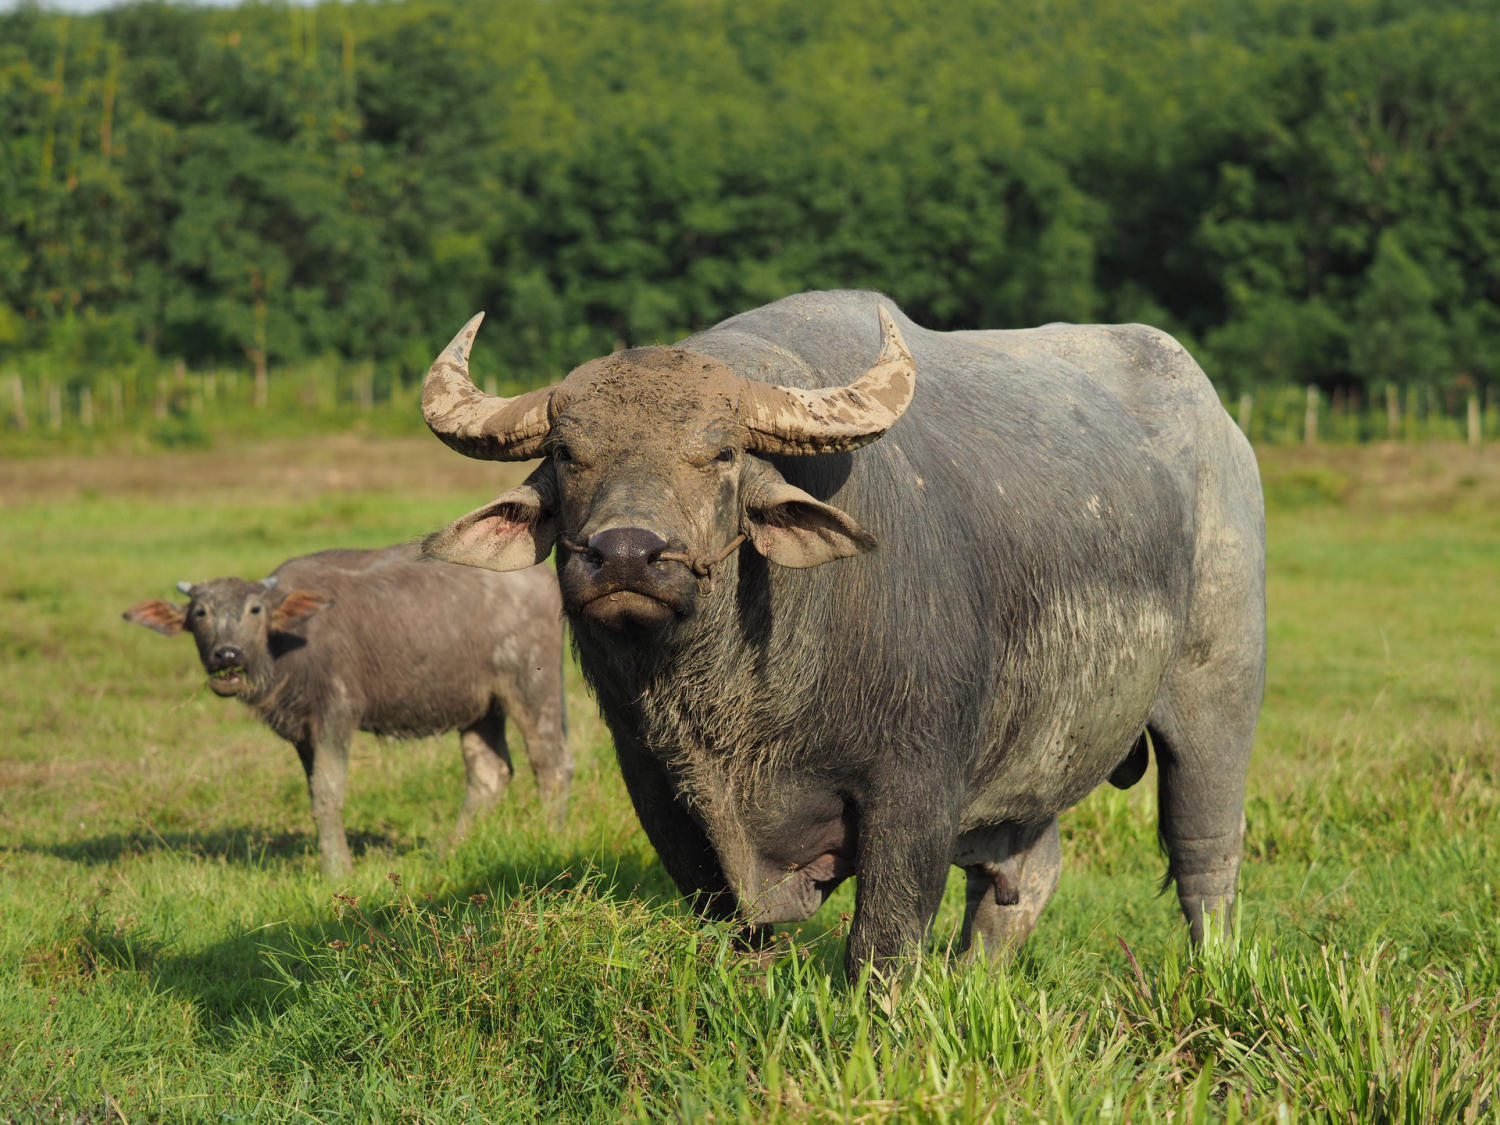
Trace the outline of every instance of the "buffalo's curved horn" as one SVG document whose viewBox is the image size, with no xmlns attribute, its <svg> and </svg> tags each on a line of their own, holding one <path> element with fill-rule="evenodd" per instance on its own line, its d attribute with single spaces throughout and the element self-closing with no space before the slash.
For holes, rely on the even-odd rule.
<svg viewBox="0 0 1500 1125">
<path fill-rule="evenodd" d="M 271 575 L 259 581 L 264 589 L 268 591 L 276 587 L 279 581 L 279 576 L 275 575 Z"/>
<path fill-rule="evenodd" d="M 741 403 L 741 418 L 751 433 L 747 445 L 756 452 L 787 455 L 808 455 L 840 452 L 857 448 L 878 438 L 898 420 L 911 401 L 915 388 L 915 364 L 895 323 L 884 307 L 878 308 L 883 345 L 874 365 L 849 385 L 818 390 L 807 390 L 784 386 L 748 383 Z"/>
<path fill-rule="evenodd" d="M 472 343 L 485 314 L 476 314 L 434 361 L 424 381 L 422 404 L 423 416 L 432 432 L 451 448 L 469 457 L 490 460 L 525 460 L 538 455 L 549 428 L 547 404 L 551 394 L 550 386 L 510 398 L 484 394 L 474 385 L 468 374 L 468 361 Z"/>
</svg>

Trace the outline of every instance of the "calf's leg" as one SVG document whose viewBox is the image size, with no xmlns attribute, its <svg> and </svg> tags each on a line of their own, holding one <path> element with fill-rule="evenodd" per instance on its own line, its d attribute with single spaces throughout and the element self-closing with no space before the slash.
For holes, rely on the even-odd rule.
<svg viewBox="0 0 1500 1125">
<path fill-rule="evenodd" d="M 296 742 L 296 748 L 307 778 L 313 818 L 317 829 L 321 865 L 325 876 L 336 877 L 348 874 L 352 869 L 352 858 L 349 852 L 343 819 L 343 810 L 346 789 L 348 736 L 338 737 L 324 737 Z"/>
<path fill-rule="evenodd" d="M 495 806 L 505 795 L 514 772 L 505 732 L 505 713 L 496 707 L 481 719 L 461 731 L 460 740 L 466 773 L 466 794 L 451 838 L 454 843 L 462 840 L 476 820 Z"/>
<path fill-rule="evenodd" d="M 559 682 L 539 676 L 533 691 L 516 691 L 508 701 L 510 713 L 524 739 L 526 756 L 537 782 L 540 800 L 553 830 L 560 830 L 566 817 L 568 798 L 574 763 L 566 744 L 563 704 Z"/>
</svg>

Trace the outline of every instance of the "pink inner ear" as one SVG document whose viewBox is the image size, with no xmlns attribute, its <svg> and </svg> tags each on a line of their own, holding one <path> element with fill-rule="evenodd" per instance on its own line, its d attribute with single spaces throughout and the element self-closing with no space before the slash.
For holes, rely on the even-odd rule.
<svg viewBox="0 0 1500 1125">
<path fill-rule="evenodd" d="M 518 499 L 503 497 L 461 518 L 448 528 L 429 537 L 423 547 L 428 555 L 439 560 L 501 571 L 523 569 L 543 561 L 552 547 L 556 534 L 554 519 L 541 503 L 534 489 L 524 485 L 512 492 Z"/>
<path fill-rule="evenodd" d="M 273 612 L 273 626 L 280 627 L 297 622 L 332 604 L 332 599 L 320 594 L 305 590 L 294 590 L 289 593 Z"/>
<path fill-rule="evenodd" d="M 186 607 L 180 607 L 159 599 L 152 599 L 133 606 L 124 612 L 123 616 L 128 622 L 142 625 L 167 635 L 173 635 L 181 631 L 186 621 Z"/>
<path fill-rule="evenodd" d="M 496 506 L 486 515 L 463 530 L 458 539 L 459 543 L 470 549 L 489 551 L 504 551 L 524 538 L 529 543 L 533 538 L 537 513 L 517 504 L 503 504 Z"/>
</svg>

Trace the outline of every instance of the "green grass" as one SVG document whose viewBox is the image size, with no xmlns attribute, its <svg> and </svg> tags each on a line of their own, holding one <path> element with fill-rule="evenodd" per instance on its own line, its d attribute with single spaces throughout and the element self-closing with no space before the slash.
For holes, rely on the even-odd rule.
<svg viewBox="0 0 1500 1125">
<path fill-rule="evenodd" d="M 947 953 L 960 908 L 956 876 L 928 949 L 893 997 L 873 998 L 837 970 L 850 888 L 782 941 L 779 959 L 763 970 L 684 912 L 635 822 L 591 702 L 573 675 L 568 713 L 579 770 L 569 826 L 548 834 L 524 767 L 507 803 L 453 851 L 443 847 L 463 791 L 456 737 L 401 743 L 356 739 L 347 812 L 357 869 L 344 884 L 322 881 L 296 755 L 237 706 L 208 695 L 190 645 L 124 624 L 119 611 L 183 578 L 263 574 L 288 555 L 331 545 L 375 545 L 420 534 L 487 498 L 515 473 L 452 456 L 432 441 L 347 440 L 222 446 L 131 458 L 53 456 L 0 466 L 0 1121 L 923 1121 L 1500 1121 L 1500 757 L 1496 691 L 1500 665 L 1500 457 L 1453 447 L 1263 452 L 1270 511 L 1271 656 L 1267 701 L 1252 769 L 1238 942 L 1189 957 L 1173 895 L 1160 896 L 1152 783 L 1096 793 L 1065 817 L 1063 882 L 1031 942 L 1010 966 L 962 968 Z"/>
</svg>

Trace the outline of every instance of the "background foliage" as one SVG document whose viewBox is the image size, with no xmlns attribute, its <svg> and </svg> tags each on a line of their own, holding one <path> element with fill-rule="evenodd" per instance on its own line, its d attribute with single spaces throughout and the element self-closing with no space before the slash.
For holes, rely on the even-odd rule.
<svg viewBox="0 0 1500 1125">
<path fill-rule="evenodd" d="M 411 379 L 476 307 L 490 310 L 484 359 L 510 383 L 535 383 L 616 345 L 660 342 L 803 287 L 877 286 L 932 327 L 1023 325 L 1053 320 L 1145 320 L 1180 334 L 1229 395 L 1274 382 L 1357 388 L 1432 382 L 1456 395 L 1500 372 L 1500 204 L 1491 160 L 1500 147 L 1500 11 L 1488 0 L 943 0 L 912 6 L 865 0 L 813 5 L 786 0 L 405 0 L 290 8 L 260 3 L 222 11 L 142 2 L 84 18 L 24 6 L 0 18 L 0 371 L 66 379 L 73 394 L 105 372 L 234 366 L 266 372 L 304 363 L 369 362 L 383 381 Z"/>
</svg>

